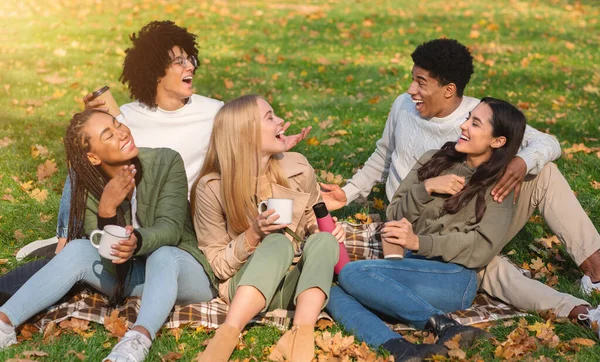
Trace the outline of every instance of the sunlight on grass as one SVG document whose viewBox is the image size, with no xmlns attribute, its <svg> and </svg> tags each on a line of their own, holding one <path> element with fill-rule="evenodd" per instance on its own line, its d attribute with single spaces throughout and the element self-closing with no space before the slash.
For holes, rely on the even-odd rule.
<svg viewBox="0 0 600 362">
<path fill-rule="evenodd" d="M 532 127 L 558 136 L 564 149 L 581 142 L 590 149 L 563 156 L 557 163 L 595 225 L 600 225 L 600 123 L 598 119 L 600 95 L 600 9 L 596 2 L 538 1 L 451 2 L 438 0 L 416 2 L 384 0 L 364 1 L 209 1 L 187 2 L 155 1 L 7 1 L 0 5 L 1 34 L 0 47 L 0 254 L 2 274 L 20 264 L 12 256 L 21 245 L 54 235 L 59 200 L 66 172 L 62 139 L 70 115 L 82 109 L 82 96 L 106 84 L 120 104 L 130 101 L 127 91 L 118 80 L 129 35 L 151 20 L 170 19 L 198 35 L 200 64 L 193 82 L 197 93 L 226 101 L 245 93 L 259 93 L 271 101 L 276 111 L 293 124 L 292 131 L 312 124 L 310 139 L 295 148 L 305 154 L 324 181 L 329 171 L 332 177 L 348 178 L 366 161 L 382 131 L 393 100 L 408 88 L 411 66 L 410 52 L 421 42 L 442 36 L 454 38 L 469 46 L 475 59 L 475 73 L 465 94 L 476 97 L 491 96 L 506 99 L 523 109 Z M 548 236 L 550 230 L 534 220 L 504 249 L 519 265 L 537 258 L 560 267 L 557 289 L 580 296 L 575 284 L 581 275 L 562 248 L 540 255 L 530 245 L 540 248 L 536 238 Z M 76 335 L 66 335 L 47 345 L 38 334 L 33 340 L 0 352 L 0 359 L 21 358 L 26 350 L 43 350 L 50 355 L 39 360 L 75 359 L 68 351 L 85 352 L 88 361 L 103 358 L 115 342 L 98 325 L 96 334 L 87 341 Z M 152 349 L 148 360 L 157 361 L 171 351 L 180 351 L 183 360 L 192 360 L 208 334 L 186 329 L 181 342 L 164 332 Z M 264 357 L 264 350 L 278 339 L 278 331 L 258 326 L 247 333 L 248 350 L 235 352 L 235 358 Z M 543 355 L 556 359 L 600 360 L 600 347 L 563 349 L 542 348 L 530 354 L 535 359 Z M 557 323 L 555 332 L 563 342 L 579 337 L 596 339 L 595 334 L 579 326 Z M 341 218 L 366 210 L 374 210 L 375 198 L 384 199 L 382 186 L 369 200 L 336 213 Z M 493 361 L 496 345 L 486 341 L 481 348 L 468 351 L 468 356 Z M 59 170 L 39 181 L 38 166 L 53 159 Z M 501 343 L 517 326 L 496 325 L 491 330 Z M 38 202 L 30 192 L 35 189 L 49 193 L 46 199 Z M 46 148 L 48 153 L 32 156 L 37 146 Z M 600 301 L 600 296 L 585 297 L 595 307 Z M 545 320 L 538 316 L 527 323 Z M 325 146 L 334 137 L 339 139 Z"/>
</svg>

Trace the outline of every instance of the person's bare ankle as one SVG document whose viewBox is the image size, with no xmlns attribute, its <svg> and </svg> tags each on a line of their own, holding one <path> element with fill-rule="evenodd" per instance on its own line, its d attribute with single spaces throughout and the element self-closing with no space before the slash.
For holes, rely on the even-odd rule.
<svg viewBox="0 0 600 362">
<path fill-rule="evenodd" d="M 65 247 L 67 242 L 67 238 L 58 238 L 58 240 L 55 251 L 55 254 L 57 254 Z"/>
<path fill-rule="evenodd" d="M 11 327 L 12 325 L 12 324 L 8 317 L 4 314 L 5 313 L 0 312 L 0 320 L 6 324 L 10 325 Z"/>
<path fill-rule="evenodd" d="M 580 306 L 575 306 L 570 312 L 568 316 L 569 319 L 576 320 L 580 314 L 585 314 L 590 310 L 590 306 L 584 305 L 578 305 Z"/>
<path fill-rule="evenodd" d="M 600 249 L 592 254 L 580 265 L 580 269 L 584 272 L 585 275 L 589 276 L 593 283 L 600 282 Z"/>
</svg>

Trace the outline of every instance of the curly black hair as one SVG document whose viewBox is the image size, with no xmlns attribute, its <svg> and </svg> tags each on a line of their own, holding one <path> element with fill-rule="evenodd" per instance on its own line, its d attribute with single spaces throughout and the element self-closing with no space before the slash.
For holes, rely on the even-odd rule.
<svg viewBox="0 0 600 362">
<path fill-rule="evenodd" d="M 123 65 L 123 70 L 119 80 L 124 84 L 128 85 L 130 96 L 151 108 L 157 108 L 156 101 L 157 81 L 165 76 L 167 68 L 171 65 L 172 60 L 169 54 L 174 45 L 180 47 L 190 56 L 197 57 L 198 53 L 196 35 L 189 33 L 186 28 L 178 27 L 173 21 L 153 21 L 142 27 L 138 34 L 129 35 L 133 45 L 125 51 L 126 55 Z"/>
<path fill-rule="evenodd" d="M 411 55 L 414 65 L 422 68 L 428 71 L 431 77 L 437 80 L 442 85 L 446 85 L 450 83 L 455 83 L 457 90 L 457 95 L 462 98 L 464 89 L 468 83 L 474 71 L 473 63 L 473 59 L 468 48 L 457 41 L 453 39 L 442 38 L 429 41 L 419 45 Z"/>
</svg>

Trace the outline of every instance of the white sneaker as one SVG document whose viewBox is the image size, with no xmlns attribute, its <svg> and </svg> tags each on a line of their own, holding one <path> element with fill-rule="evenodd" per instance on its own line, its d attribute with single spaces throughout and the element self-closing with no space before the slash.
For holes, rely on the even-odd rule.
<svg viewBox="0 0 600 362">
<path fill-rule="evenodd" d="M 590 277 L 586 275 L 584 275 L 581 280 L 581 286 L 580 286 L 582 293 L 589 295 L 595 290 L 600 292 L 600 282 L 596 283 L 592 282 Z"/>
<path fill-rule="evenodd" d="M 600 330 L 597 330 L 598 327 L 600 327 L 600 307 L 596 307 L 598 308 L 587 310 L 589 311 L 585 314 L 579 314 L 578 316 L 578 320 L 582 322 L 599 334 L 599 338 L 600 336 Z M 596 327 L 593 326 L 593 322 L 596 322 Z"/>
<path fill-rule="evenodd" d="M 17 343 L 16 333 L 14 327 L 11 326 L 1 321 L 0 322 L 0 350 Z M 10 330 L 10 332 L 7 331 Z"/>
<path fill-rule="evenodd" d="M 34 241 L 26 245 L 17 252 L 16 256 L 16 260 L 20 261 L 26 257 L 37 251 L 41 249 L 51 249 L 52 254 L 53 254 L 59 239 L 55 236 L 54 237 L 47 239 Z M 35 256 L 45 256 L 48 252 L 44 250 L 41 254 Z"/>
<path fill-rule="evenodd" d="M 111 352 L 102 362 L 141 362 L 146 358 L 152 343 L 150 339 L 141 333 L 133 330 L 126 332 L 121 341 L 114 346 Z"/>
</svg>

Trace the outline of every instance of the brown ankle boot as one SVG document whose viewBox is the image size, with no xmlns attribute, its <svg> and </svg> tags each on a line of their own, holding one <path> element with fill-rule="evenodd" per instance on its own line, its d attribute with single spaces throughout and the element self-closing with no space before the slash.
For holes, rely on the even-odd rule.
<svg viewBox="0 0 600 362">
<path fill-rule="evenodd" d="M 206 348 L 199 357 L 197 361 L 200 362 L 227 362 L 233 351 L 239 342 L 240 331 L 229 325 L 223 324 L 216 332 Z"/>
<path fill-rule="evenodd" d="M 285 360 L 293 362 L 311 362 L 315 355 L 314 348 L 314 326 L 310 325 L 295 325 L 281 337 L 272 353 L 270 354 L 269 359 L 275 361 L 283 361 Z"/>
</svg>

